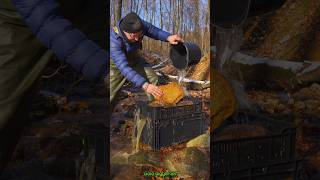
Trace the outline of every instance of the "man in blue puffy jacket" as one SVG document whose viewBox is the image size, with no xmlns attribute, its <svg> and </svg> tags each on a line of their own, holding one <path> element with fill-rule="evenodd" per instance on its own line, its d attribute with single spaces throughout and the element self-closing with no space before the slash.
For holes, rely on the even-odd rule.
<svg viewBox="0 0 320 180">
<path fill-rule="evenodd" d="M 140 18 L 137 14 L 132 12 L 127 15 L 116 24 L 118 25 L 110 30 L 110 53 L 111 57 L 110 64 L 110 93 L 111 111 L 114 108 L 119 91 L 127 79 L 137 87 L 144 89 L 151 100 L 152 96 L 157 97 L 162 95 L 161 89 L 157 86 L 158 78 L 157 76 L 150 66 L 148 66 L 142 56 L 140 51 L 142 47 L 142 40 L 145 35 L 154 39 L 168 42 L 171 44 L 176 44 L 180 41 L 184 41 L 177 35 L 173 35 L 158 28 Z"/>
<path fill-rule="evenodd" d="M 106 76 L 109 57 L 107 51 L 107 45 L 108 37 L 106 31 L 107 27 L 108 29 L 106 12 L 107 8 L 107 2 L 98 0 L 56 0 L 25 0 L 0 0 L 0 173 L 10 158 L 24 126 L 31 100 L 30 98 L 34 95 L 34 84 L 49 61 L 54 53 L 61 60 L 69 64 L 76 70 L 89 79 L 97 81 L 101 80 Z"/>
</svg>

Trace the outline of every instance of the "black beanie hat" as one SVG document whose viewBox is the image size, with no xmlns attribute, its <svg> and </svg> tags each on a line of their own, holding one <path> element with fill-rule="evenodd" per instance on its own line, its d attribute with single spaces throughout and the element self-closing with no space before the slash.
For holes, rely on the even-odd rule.
<svg viewBox="0 0 320 180">
<path fill-rule="evenodd" d="M 131 12 L 124 17 L 120 23 L 120 29 L 123 31 L 130 33 L 136 33 L 142 30 L 143 28 L 142 20 L 140 18 L 136 13 L 132 12 Z"/>
</svg>

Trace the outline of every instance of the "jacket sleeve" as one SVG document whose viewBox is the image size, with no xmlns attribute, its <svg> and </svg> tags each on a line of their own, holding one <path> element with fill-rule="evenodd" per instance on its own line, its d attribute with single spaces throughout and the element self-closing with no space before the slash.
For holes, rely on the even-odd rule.
<svg viewBox="0 0 320 180">
<path fill-rule="evenodd" d="M 62 17 L 59 11 L 59 5 L 53 0 L 12 0 L 13 3 L 25 22 L 41 43 L 42 43 L 47 47 L 53 50 L 53 51 L 59 59 L 64 61 L 69 64 L 75 69 L 91 80 L 97 80 L 102 78 L 108 71 L 107 61 L 109 60 L 109 56 L 107 52 L 92 41 L 88 39 L 84 33 L 72 26 L 71 22 Z"/>
<path fill-rule="evenodd" d="M 147 22 L 143 20 L 143 24 L 145 32 L 145 35 L 154 39 L 163 41 L 167 42 L 168 35 L 169 37 L 171 34 L 158 28 L 154 26 L 150 23 Z"/>
<path fill-rule="evenodd" d="M 110 33 L 110 54 L 112 59 L 117 67 L 120 71 L 123 76 L 131 82 L 135 84 L 136 87 L 142 87 L 143 85 L 146 81 L 146 79 L 139 74 L 133 69 L 129 66 L 128 61 L 121 47 L 121 41 L 115 37 L 114 37 L 113 33 L 115 33 L 114 32 Z"/>
</svg>

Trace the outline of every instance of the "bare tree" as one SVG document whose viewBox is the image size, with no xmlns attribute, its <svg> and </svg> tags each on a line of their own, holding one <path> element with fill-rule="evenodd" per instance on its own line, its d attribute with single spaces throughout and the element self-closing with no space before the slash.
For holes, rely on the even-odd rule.
<svg viewBox="0 0 320 180">
<path fill-rule="evenodd" d="M 115 13 L 115 18 L 116 22 L 120 20 L 121 19 L 122 5 L 122 0 L 117 0 L 117 4 L 116 2 L 117 6 Z"/>
<path fill-rule="evenodd" d="M 143 19 L 162 29 L 171 33 L 176 33 L 182 36 L 184 40 L 193 42 L 199 45 L 203 50 L 203 52 L 207 52 L 210 50 L 206 50 L 210 47 L 209 40 L 210 36 L 209 23 L 209 0 L 206 1 L 202 0 L 117 0 L 111 0 L 111 17 L 113 24 L 121 18 L 121 13 L 136 12 Z M 147 51 L 153 51 L 158 52 L 164 55 L 168 55 L 170 46 L 166 43 L 152 40 L 148 38 L 144 38 L 143 49 Z M 119 11 L 121 7 L 122 11 Z"/>
</svg>

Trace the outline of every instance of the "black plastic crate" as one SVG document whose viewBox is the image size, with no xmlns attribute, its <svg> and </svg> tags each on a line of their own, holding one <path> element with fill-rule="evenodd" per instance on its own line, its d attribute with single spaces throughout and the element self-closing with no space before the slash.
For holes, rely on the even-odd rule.
<svg viewBox="0 0 320 180">
<path fill-rule="evenodd" d="M 280 166 L 274 170 L 279 170 L 279 174 L 289 171 L 296 174 L 295 168 L 292 170 L 294 162 L 296 162 L 295 141 L 296 143 L 296 128 L 291 123 L 276 120 L 263 116 L 255 114 L 239 113 L 231 119 L 227 120 L 220 128 L 215 131 L 211 140 L 211 160 L 212 164 L 211 171 L 211 176 L 215 179 L 219 177 L 229 177 L 229 179 L 240 179 L 241 175 L 246 175 L 247 179 L 255 179 L 254 177 L 261 175 L 266 178 L 273 173 L 272 168 Z M 269 134 L 265 136 L 235 139 L 215 141 L 215 135 L 219 134 L 224 128 L 233 124 L 248 124 L 261 125 L 268 130 Z M 264 171 L 261 169 L 266 169 L 264 173 L 260 173 L 259 170 Z"/>
<path fill-rule="evenodd" d="M 271 164 L 268 164 L 264 166 L 256 166 L 251 168 L 235 170 L 216 173 L 212 173 L 214 174 L 213 179 L 216 180 L 281 180 L 288 179 L 305 180 L 305 176 L 303 176 L 302 171 L 303 171 L 301 163 L 301 160 L 293 160 L 295 161 L 290 161 Z"/>
<path fill-rule="evenodd" d="M 80 169 L 83 163 L 89 159 L 92 155 L 93 153 L 94 159 L 95 164 L 94 162 L 95 171 L 94 169 L 95 178 L 98 179 L 105 179 L 107 176 L 107 166 L 109 163 L 109 158 L 108 160 L 109 153 L 107 132 L 107 128 L 105 124 L 101 123 L 98 123 L 94 124 L 84 124 L 81 129 L 82 131 L 83 145 L 83 149 L 82 154 L 79 160 L 79 166 L 77 170 L 77 176 L 81 173 Z"/>
<path fill-rule="evenodd" d="M 142 131 L 141 138 L 141 142 L 149 145 L 154 149 L 160 149 L 160 148 L 187 141 L 203 133 L 205 124 L 203 116 L 202 107 L 202 103 L 200 99 L 196 98 L 186 98 L 180 103 L 175 106 L 167 107 L 164 106 L 156 107 L 149 106 L 147 102 L 142 101 L 138 102 L 136 107 L 139 112 L 140 110 L 140 117 L 147 119 L 146 125 L 144 127 Z M 193 103 L 187 104 L 183 104 L 183 101 L 190 101 Z"/>
</svg>

